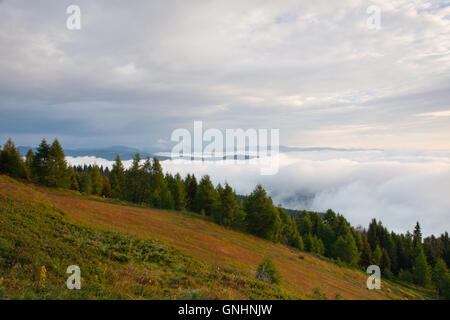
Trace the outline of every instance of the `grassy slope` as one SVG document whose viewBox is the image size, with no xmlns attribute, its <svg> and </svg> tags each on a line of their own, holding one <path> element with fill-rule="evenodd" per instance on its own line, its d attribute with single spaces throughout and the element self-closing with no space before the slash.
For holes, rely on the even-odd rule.
<svg viewBox="0 0 450 320">
<path fill-rule="evenodd" d="M 11 298 L 211 298 L 227 299 L 270 298 L 307 299 L 313 297 L 312 293 L 317 286 L 330 298 L 340 297 L 346 299 L 430 298 L 429 292 L 423 289 L 384 282 L 382 290 L 369 291 L 366 287 L 367 275 L 361 272 L 340 267 L 317 257 L 238 232 L 227 229 L 193 215 L 117 204 L 101 199 L 85 197 L 69 192 L 22 184 L 4 176 L 0 176 L 0 297 Z M 273 287 L 255 280 L 254 276 L 257 266 L 265 255 L 270 256 L 277 266 L 283 277 L 281 288 Z M 82 271 L 83 289 L 78 291 L 70 291 L 65 288 L 66 267 L 73 264 L 79 265 Z M 46 268 L 45 281 L 41 275 L 42 265 Z"/>
</svg>

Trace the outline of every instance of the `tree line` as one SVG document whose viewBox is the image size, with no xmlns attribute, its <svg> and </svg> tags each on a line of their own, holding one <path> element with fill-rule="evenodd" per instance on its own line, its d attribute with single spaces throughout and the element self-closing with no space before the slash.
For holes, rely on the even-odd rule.
<svg viewBox="0 0 450 320">
<path fill-rule="evenodd" d="M 229 183 L 214 185 L 209 176 L 205 174 L 198 182 L 195 174 L 189 174 L 184 178 L 179 174 L 164 174 L 158 158 L 141 160 L 139 153 L 135 155 L 130 168 L 125 169 L 118 154 L 111 169 L 97 166 L 69 166 L 66 161 L 63 149 L 56 138 L 50 146 L 44 138 L 35 153 L 30 149 L 24 159 L 10 138 L 0 151 L 0 172 L 19 179 L 23 179 L 45 186 L 79 191 L 84 194 L 101 196 L 164 209 L 195 212 L 212 220 L 221 225 L 255 235 L 264 239 L 323 256 L 348 266 L 364 269 L 373 264 L 380 266 L 384 277 L 390 279 L 398 279 L 427 287 L 435 287 L 440 289 L 441 297 L 450 298 L 450 278 L 448 270 L 450 263 L 450 242 L 447 231 L 439 237 L 432 236 L 422 239 L 420 224 L 417 222 L 413 233 L 399 234 L 388 231 L 381 221 L 372 220 L 367 229 L 359 227 L 355 228 L 341 215 L 330 209 L 324 213 L 301 211 L 291 214 L 281 207 L 275 205 L 270 197 L 261 185 L 257 185 L 251 194 L 244 196 L 238 196 Z"/>
</svg>

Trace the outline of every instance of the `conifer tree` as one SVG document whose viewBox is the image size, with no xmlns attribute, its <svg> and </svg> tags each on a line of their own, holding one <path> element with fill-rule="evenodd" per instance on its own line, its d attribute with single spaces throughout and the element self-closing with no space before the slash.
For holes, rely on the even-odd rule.
<svg viewBox="0 0 450 320">
<path fill-rule="evenodd" d="M 383 248 L 382 251 L 382 255 L 381 260 L 380 267 L 382 271 L 390 271 L 391 269 L 391 260 L 387 251 L 387 250 Z"/>
<path fill-rule="evenodd" d="M 157 158 L 153 158 L 152 165 L 150 175 L 150 183 L 152 194 L 150 201 L 150 205 L 154 207 L 168 209 L 173 209 L 175 204 L 173 198 L 166 181 L 159 161 Z"/>
<path fill-rule="evenodd" d="M 100 167 L 99 169 L 98 165 L 95 165 L 92 170 L 90 176 L 92 190 L 92 194 L 99 195 L 103 194 L 102 193 L 103 187 L 103 178 L 101 174 Z"/>
<path fill-rule="evenodd" d="M 47 178 L 49 175 L 49 165 L 50 147 L 47 143 L 45 139 L 43 139 L 38 147 L 32 163 L 31 172 L 33 178 L 37 183 L 45 185 L 47 184 Z"/>
<path fill-rule="evenodd" d="M 80 191 L 87 195 L 90 195 L 92 192 L 92 184 L 90 174 L 87 172 L 89 171 L 86 171 L 82 173 L 80 177 Z"/>
<path fill-rule="evenodd" d="M 48 158 L 48 170 L 47 177 L 43 177 L 46 182 L 45 184 L 51 187 L 64 188 L 70 188 L 70 172 L 67 166 L 67 163 L 65 159 L 65 155 L 63 150 L 57 139 L 55 139 L 50 148 Z"/>
<path fill-rule="evenodd" d="M 26 156 L 25 164 L 31 176 L 31 171 L 33 160 L 34 154 L 32 150 L 33 149 L 29 149 Z"/>
<path fill-rule="evenodd" d="M 378 244 L 373 252 L 373 261 L 374 265 L 380 266 L 381 265 L 382 255 L 382 251 L 379 245 Z"/>
<path fill-rule="evenodd" d="M 77 177 L 77 174 L 73 168 L 72 166 L 70 169 L 70 190 L 79 191 L 79 185 Z"/>
<path fill-rule="evenodd" d="M 186 196 L 186 206 L 188 210 L 195 211 L 195 199 L 197 191 L 198 185 L 195 175 L 192 175 L 192 176 L 188 174 L 185 180 Z"/>
<path fill-rule="evenodd" d="M 206 216 L 210 216 L 213 217 L 218 209 L 220 203 L 219 200 L 219 196 L 211 181 L 209 176 L 205 174 L 202 178 L 198 186 L 194 203 L 195 211 L 200 213 L 203 210 Z"/>
<path fill-rule="evenodd" d="M 14 178 L 29 179 L 29 173 L 23 160 L 19 152 L 16 148 L 12 140 L 8 139 L 3 148 L 0 154 L 0 173 L 5 173 L 9 175 Z"/>
<path fill-rule="evenodd" d="M 260 237 L 273 241 L 277 241 L 281 224 L 281 222 L 278 211 L 274 206 L 271 198 L 267 196 L 266 191 L 259 184 L 250 195 L 244 200 L 244 209 L 246 213 L 246 223 L 249 232 Z"/>
<path fill-rule="evenodd" d="M 371 248 L 366 236 L 364 233 L 363 240 L 363 248 L 361 254 L 360 261 L 360 265 L 365 269 L 373 263 L 373 257 Z"/>
<path fill-rule="evenodd" d="M 109 180 L 109 179 L 106 175 L 104 176 L 103 177 L 103 186 L 101 195 L 104 197 L 109 198 L 111 197 L 111 186 Z"/>
<path fill-rule="evenodd" d="M 414 282 L 419 285 L 424 286 L 428 286 L 431 282 L 431 271 L 426 259 L 426 257 L 422 245 L 417 241 L 417 245 L 414 251 L 414 257 L 413 274 Z"/>
<path fill-rule="evenodd" d="M 123 199 L 123 189 L 125 186 L 125 177 L 124 168 L 119 155 L 118 153 L 116 156 L 115 162 L 112 167 L 111 174 L 111 178 L 110 182 L 111 184 L 111 193 L 113 198 L 122 199 Z"/>
<path fill-rule="evenodd" d="M 359 254 L 357 249 L 356 244 L 351 234 L 347 234 L 346 236 L 339 236 L 334 246 L 334 253 L 335 257 L 345 262 L 350 265 L 357 265 L 359 258 Z"/>
<path fill-rule="evenodd" d="M 419 222 L 417 221 L 414 231 L 413 236 L 413 247 L 416 248 L 418 244 L 422 244 L 422 237 L 421 228 Z"/>
<path fill-rule="evenodd" d="M 219 207 L 216 213 L 215 219 L 217 223 L 227 226 L 231 226 L 235 225 L 236 219 L 238 215 L 239 208 L 237 200 L 236 195 L 227 182 L 224 189 L 220 186 L 218 190 L 220 201 Z"/>
<path fill-rule="evenodd" d="M 443 259 L 439 258 L 436 262 L 436 263 L 432 271 L 432 280 L 436 287 L 438 288 L 444 283 L 446 279 L 449 275 L 447 267 Z"/>
</svg>

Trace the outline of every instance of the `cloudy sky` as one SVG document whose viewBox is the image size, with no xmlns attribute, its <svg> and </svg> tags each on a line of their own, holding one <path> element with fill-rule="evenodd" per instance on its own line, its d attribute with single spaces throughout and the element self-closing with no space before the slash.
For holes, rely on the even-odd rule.
<svg viewBox="0 0 450 320">
<path fill-rule="evenodd" d="M 164 168 L 170 171 L 210 173 L 216 183 L 227 180 L 241 193 L 249 192 L 255 183 L 263 183 L 275 200 L 289 207 L 322 210 L 332 208 L 348 217 L 353 223 L 366 225 L 373 216 L 382 219 L 388 227 L 400 231 L 411 229 L 417 219 L 422 222 L 425 234 L 442 232 L 450 229 L 449 197 L 450 167 L 450 1 L 379 1 L 375 0 L 311 1 L 208 1 L 204 0 L 180 1 L 163 0 L 159 1 L 79 0 L 59 1 L 0 0 L 0 141 L 11 137 L 19 145 L 35 146 L 43 136 L 50 140 L 57 136 L 65 148 L 122 145 L 144 149 L 165 145 L 176 127 L 192 130 L 194 120 L 202 120 L 204 128 L 233 129 L 280 129 L 280 143 L 287 146 L 312 147 L 379 148 L 385 150 L 347 153 L 314 152 L 282 155 L 280 171 L 276 176 L 262 177 L 256 167 L 229 166 L 227 170 L 212 163 L 196 167 L 181 167 L 165 161 Z M 66 9 L 73 3 L 81 8 L 81 30 L 68 30 Z M 369 29 L 367 8 L 373 4 L 381 9 L 381 29 Z M 102 163 L 103 159 L 69 159 L 73 163 L 90 162 Z"/>
<path fill-rule="evenodd" d="M 11 137 L 19 144 L 34 145 L 43 137 L 59 137 L 65 147 L 106 146 L 119 144 L 145 148 L 166 142 L 174 128 L 192 128 L 194 120 L 203 120 L 205 128 L 279 128 L 281 144 L 293 146 L 309 146 L 450 149 L 450 1 L 261 1 L 166 1 L 109 1 L 96 0 L 58 1 L 0 0 L 0 139 Z M 67 7 L 76 3 L 81 9 L 81 30 L 66 29 Z M 367 7 L 377 5 L 381 10 L 381 29 L 367 29 Z"/>
</svg>

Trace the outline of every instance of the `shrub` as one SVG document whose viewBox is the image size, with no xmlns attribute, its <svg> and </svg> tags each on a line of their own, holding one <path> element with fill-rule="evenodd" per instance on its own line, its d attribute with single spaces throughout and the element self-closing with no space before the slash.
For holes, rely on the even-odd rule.
<svg viewBox="0 0 450 320">
<path fill-rule="evenodd" d="M 256 279 L 270 283 L 276 284 L 280 284 L 281 280 L 281 276 L 277 269 L 276 268 L 275 264 L 267 257 L 266 256 L 258 267 L 256 275 Z"/>
<path fill-rule="evenodd" d="M 328 300 L 328 298 L 325 293 L 324 293 L 320 287 L 315 287 L 317 288 L 314 288 L 312 293 L 309 297 L 315 300 Z"/>
</svg>

